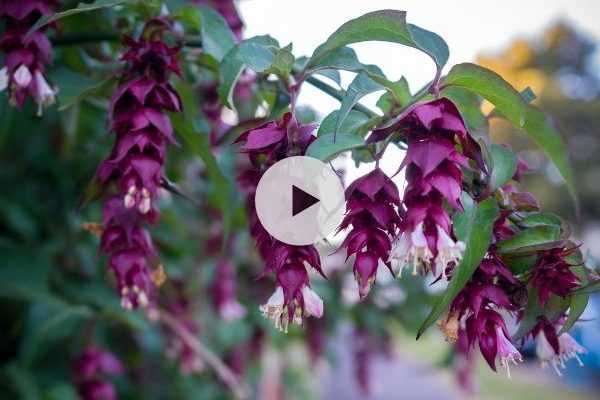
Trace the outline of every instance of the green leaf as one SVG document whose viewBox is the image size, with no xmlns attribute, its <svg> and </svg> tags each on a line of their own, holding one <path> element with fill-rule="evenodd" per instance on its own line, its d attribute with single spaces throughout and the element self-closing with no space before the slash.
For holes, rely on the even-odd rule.
<svg viewBox="0 0 600 400">
<path fill-rule="evenodd" d="M 458 86 L 473 91 L 489 101 L 509 120 L 519 127 L 523 127 L 526 120 L 526 116 L 525 103 L 519 92 L 515 89 L 499 75 L 493 71 L 471 63 L 462 63 L 454 66 L 443 80 L 443 86 Z"/>
<path fill-rule="evenodd" d="M 315 50 L 308 63 L 308 68 L 320 64 L 321 60 L 337 49 L 350 44 L 368 41 L 381 41 L 397 43 L 421 50 L 428 54 L 434 61 L 439 71 L 444 66 L 448 59 L 449 53 L 447 45 L 441 37 L 434 33 L 411 24 L 406 24 L 406 12 L 394 10 L 381 10 L 368 13 L 362 16 L 347 22 L 339 28 L 321 45 Z"/>
<path fill-rule="evenodd" d="M 171 115 L 171 119 L 176 132 L 182 137 L 188 149 L 199 157 L 203 162 L 207 171 L 209 179 L 213 183 L 214 187 L 212 192 L 214 205 L 218 207 L 222 213 L 224 224 L 224 237 L 227 237 L 233 220 L 233 213 L 232 200 L 234 193 L 234 187 L 222 171 L 215 157 L 211 151 L 208 134 L 196 131 L 193 123 L 196 111 L 198 107 L 191 87 L 183 82 L 179 82 L 176 87 L 181 97 L 184 106 L 185 116 L 180 113 Z"/>
<path fill-rule="evenodd" d="M 236 42 L 235 37 L 224 18 L 216 11 L 213 8 L 203 5 L 198 6 L 201 22 L 201 26 L 202 48 L 204 52 L 212 56 L 220 63 L 224 56 L 234 47 Z"/>
<path fill-rule="evenodd" d="M 472 91 L 480 95 L 495 105 L 497 110 L 506 118 L 518 127 L 523 129 L 545 153 L 557 168 L 565 181 L 577 209 L 578 205 L 573 173 L 569 163 L 567 148 L 561 136 L 555 129 L 540 110 L 528 104 L 522 95 L 498 74 L 486 68 L 469 63 L 455 65 L 443 80 L 443 87 L 458 86 Z"/>
<path fill-rule="evenodd" d="M 368 122 L 369 118 L 359 111 L 351 110 L 342 123 L 339 130 L 345 133 L 360 134 L 359 129 L 360 127 Z M 316 136 L 321 136 L 334 133 L 335 131 L 337 119 L 340 111 L 336 110 L 326 116 L 321 122 Z"/>
<path fill-rule="evenodd" d="M 471 197 L 463 192 L 462 201 L 465 211 L 456 216 L 454 224 L 457 238 L 465 243 L 465 250 L 462 260 L 456 268 L 446 290 L 436 303 L 428 316 L 419 329 L 417 339 L 423 334 L 425 330 L 435 322 L 446 310 L 456 296 L 460 292 L 472 275 L 485 255 L 491 242 L 493 224 L 499 216 L 499 208 L 495 199 L 489 198 L 479 203 L 475 203 Z"/>
<path fill-rule="evenodd" d="M 585 293 L 583 294 L 576 294 L 571 296 L 569 308 L 569 312 L 566 320 L 559 334 L 569 331 L 578 320 L 585 310 L 589 301 L 590 294 Z"/>
<path fill-rule="evenodd" d="M 266 71 L 272 64 L 275 57 L 275 50 L 279 48 L 278 42 L 270 36 L 267 35 L 263 36 L 257 36 L 243 41 L 231 49 L 224 57 L 219 68 L 221 80 L 218 90 L 219 96 L 223 104 L 233 109 L 232 93 L 236 83 L 245 67 L 248 66 L 258 72 Z"/>
<path fill-rule="evenodd" d="M 561 227 L 563 225 L 563 221 L 560 217 L 556 215 L 551 213 L 535 212 L 527 215 L 521 220 L 518 223 L 519 226 L 524 227 L 532 227 L 548 225 Z"/>
<path fill-rule="evenodd" d="M 493 144 L 488 147 L 491 158 L 491 163 L 490 190 L 493 192 L 512 179 L 517 167 L 517 157 L 511 150 L 503 146 L 497 144 Z"/>
<path fill-rule="evenodd" d="M 600 292 L 600 280 L 596 280 L 581 288 L 573 292 L 575 294 L 590 294 L 598 292 Z"/>
<path fill-rule="evenodd" d="M 441 95 L 451 100 L 456 105 L 467 125 L 469 131 L 473 132 L 483 127 L 487 124 L 487 120 L 482 111 L 481 110 L 481 97 L 473 92 L 457 86 L 451 86 L 443 88 Z"/>
<path fill-rule="evenodd" d="M 337 135 L 332 134 L 328 134 L 320 136 L 314 141 L 310 145 L 307 150 L 306 155 L 324 161 L 330 160 L 340 153 L 349 150 L 363 146 L 364 142 L 363 138 L 355 134 L 348 134 L 339 132 Z"/>
<path fill-rule="evenodd" d="M 540 316 L 545 316 L 548 320 L 553 321 L 567 310 L 571 300 L 567 298 L 564 299 L 553 294 L 543 308 L 540 306 L 537 289 L 528 286 L 528 300 L 523 315 L 516 332 L 513 336 L 513 342 L 522 339 L 537 323 Z"/>
<path fill-rule="evenodd" d="M 66 67 L 60 67 L 51 71 L 50 78 L 60 89 L 57 96 L 59 104 L 59 111 L 62 111 L 70 107 L 77 102 L 91 95 L 113 81 L 113 77 L 106 78 L 101 80 L 91 78 L 85 75 L 76 72 Z"/>
<path fill-rule="evenodd" d="M 80 2 L 77 7 L 60 12 L 43 16 L 31 27 L 27 33 L 27 37 L 40 28 L 65 17 L 85 12 L 100 10 L 100 9 L 112 7 L 131 1 L 132 0 L 96 0 L 90 3 Z"/>
<path fill-rule="evenodd" d="M 381 85 L 373 80 L 366 73 L 361 72 L 354 79 L 349 86 L 341 102 L 341 106 L 337 118 L 334 135 L 338 132 L 344 120 L 351 110 L 359 101 L 362 98 L 370 93 L 384 89 Z"/>
<path fill-rule="evenodd" d="M 530 251 L 534 251 L 543 245 L 551 245 L 559 239 L 560 235 L 560 227 L 547 225 L 542 226 L 537 226 L 526 229 L 505 240 L 501 241 L 497 244 L 498 251 L 501 253 L 512 253 L 517 252 L 521 253 Z"/>
</svg>

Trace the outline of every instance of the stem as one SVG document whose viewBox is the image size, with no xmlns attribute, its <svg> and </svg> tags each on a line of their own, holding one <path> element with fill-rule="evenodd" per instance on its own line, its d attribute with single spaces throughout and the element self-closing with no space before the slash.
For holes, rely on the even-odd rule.
<svg viewBox="0 0 600 400">
<path fill-rule="evenodd" d="M 312 76 L 306 78 L 306 82 L 334 98 L 340 101 L 344 98 L 344 92 L 333 87 L 321 80 Z M 378 117 L 379 115 L 374 112 L 367 107 L 359 103 L 354 106 L 353 109 L 360 112 L 364 114 L 369 118 Z"/>
<path fill-rule="evenodd" d="M 247 399 L 249 396 L 249 389 L 228 366 L 184 327 L 177 319 L 165 310 L 159 310 L 159 319 L 166 325 L 176 334 L 191 348 L 209 365 L 232 392 L 236 399 Z"/>
</svg>

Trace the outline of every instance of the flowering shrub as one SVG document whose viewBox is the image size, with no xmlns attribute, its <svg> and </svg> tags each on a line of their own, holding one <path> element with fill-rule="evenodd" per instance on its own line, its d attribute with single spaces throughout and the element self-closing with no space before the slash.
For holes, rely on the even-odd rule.
<svg viewBox="0 0 600 400">
<path fill-rule="evenodd" d="M 420 337 L 435 323 L 452 347 L 458 380 L 466 388 L 473 388 L 473 361 L 479 352 L 492 370 L 524 361 L 523 346 L 533 341 L 540 364 L 549 365 L 558 373 L 573 358 L 580 364 L 586 351 L 568 332 L 584 312 L 589 297 L 599 286 L 565 220 L 543 211 L 535 197 L 520 186 L 528 164 L 508 147 L 491 141 L 486 120 L 502 117 L 532 138 L 555 166 L 576 204 L 574 180 L 563 141 L 546 116 L 496 73 L 472 63 L 458 64 L 442 75 L 449 49 L 441 36 L 406 22 L 406 12 L 386 10 L 369 13 L 343 24 L 308 57 L 300 57 L 268 35 L 244 39 L 243 24 L 233 1 L 96 1 L 71 8 L 71 3 L 45 0 L 0 1 L 3 34 L 0 43 L 4 66 L 0 72 L 6 141 L 11 149 L 4 169 L 15 179 L 2 187 L 15 188 L 2 199 L 1 242 L 7 265 L 1 277 L 18 322 L 9 343 L 16 349 L 8 370 L 17 392 L 29 384 L 50 398 L 63 398 L 65 391 L 84 399 L 145 398 L 215 398 L 226 393 L 243 398 L 281 394 L 297 360 L 284 359 L 302 340 L 315 366 L 326 356 L 328 338 L 347 337 L 358 388 L 369 392 L 372 361 L 377 354 L 394 357 L 392 323 Z M 299 155 L 315 157 L 336 167 L 345 161 L 368 165 L 368 172 L 346 185 L 345 214 L 336 233 L 319 243 L 297 246 L 273 238 L 259 220 L 254 203 L 258 183 L 266 170 L 282 159 Z M 423 89 L 411 93 L 406 80 L 390 81 L 377 66 L 363 64 L 349 44 L 382 40 L 418 49 L 432 58 L 437 72 Z M 304 85 L 312 85 L 336 97 L 342 104 L 317 123 L 297 100 Z M 404 149 L 403 160 L 396 160 L 396 174 L 385 173 L 380 163 L 390 145 Z M 322 78 L 340 85 L 339 70 L 355 73 L 353 81 L 341 92 Z M 377 112 L 359 103 L 361 96 L 381 92 Z M 23 325 L 32 336 L 18 336 Z"/>
</svg>

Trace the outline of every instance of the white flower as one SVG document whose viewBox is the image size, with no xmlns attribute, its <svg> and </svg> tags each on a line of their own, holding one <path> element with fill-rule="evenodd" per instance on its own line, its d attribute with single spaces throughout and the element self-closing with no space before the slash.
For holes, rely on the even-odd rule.
<svg viewBox="0 0 600 400">
<path fill-rule="evenodd" d="M 308 286 L 304 286 L 302 290 L 302 294 L 304 302 L 305 314 L 307 316 L 314 316 L 318 318 L 322 317 L 324 308 L 322 299 Z"/>
<path fill-rule="evenodd" d="M 243 318 L 246 314 L 246 308 L 237 301 L 233 300 L 225 302 L 220 308 L 219 312 L 221 316 L 226 322 L 231 322 Z"/>
<path fill-rule="evenodd" d="M 413 275 L 417 275 L 418 272 L 425 272 L 430 265 L 433 255 L 428 246 L 427 240 L 423 231 L 423 224 L 419 223 L 412 232 L 403 232 L 394 242 L 390 257 L 394 269 L 398 268 L 398 276 L 400 277 L 403 270 L 407 265 L 412 265 L 413 269 Z"/>
<path fill-rule="evenodd" d="M 55 101 L 56 90 L 50 87 L 50 86 L 40 71 L 36 69 L 35 74 L 35 98 L 38 105 L 38 115 L 41 115 L 42 108 L 49 105 L 53 104 Z"/>
<path fill-rule="evenodd" d="M 435 262 L 437 271 L 440 271 L 445 278 L 445 271 L 448 264 L 453 263 L 457 265 L 462 258 L 463 253 L 465 249 L 465 244 L 461 241 L 455 241 L 448 235 L 444 229 L 437 225 L 437 231 L 438 235 L 437 242 L 437 247 L 438 253 Z"/>
<path fill-rule="evenodd" d="M 511 362 L 517 366 L 517 362 L 521 362 L 523 361 L 522 357 L 520 353 L 506 336 L 503 330 L 500 326 L 496 326 L 497 344 L 497 355 L 500 360 L 500 365 L 505 368 L 508 376 L 510 379 L 510 371 L 509 366 Z"/>
<path fill-rule="evenodd" d="M 30 83 L 32 79 L 32 77 L 31 73 L 28 68 L 28 67 L 23 64 L 21 64 L 14 73 L 13 78 L 16 85 L 21 88 L 26 88 Z"/>
<path fill-rule="evenodd" d="M 288 306 L 285 301 L 285 297 L 282 287 L 278 286 L 265 305 L 260 305 L 260 310 L 264 316 L 274 321 L 276 328 L 283 332 L 287 333 L 289 323 L 292 322 L 298 325 L 302 325 L 303 317 L 313 316 L 320 318 L 323 314 L 323 301 L 314 291 L 307 286 L 302 287 L 302 298 L 304 305 L 303 309 L 300 305 L 298 301 L 294 298 L 294 315 L 290 318 L 288 311 Z"/>
<path fill-rule="evenodd" d="M 584 365 L 579 356 L 579 354 L 584 354 L 588 351 L 578 343 L 575 340 L 570 334 L 566 333 L 561 334 L 558 338 L 559 350 L 559 354 L 557 354 L 549 343 L 543 331 L 537 336 L 536 351 L 537 355 L 543 367 L 550 363 L 558 375 L 562 376 L 560 368 L 564 369 L 566 367 L 565 363 L 571 359 L 576 359 L 580 366 Z"/>
<path fill-rule="evenodd" d="M 561 364 L 564 368 L 564 362 L 574 358 L 580 366 L 584 365 L 578 355 L 587 353 L 586 349 L 578 343 L 575 340 L 571 335 L 567 333 L 563 333 L 559 338 L 560 356 L 562 364 Z"/>
<path fill-rule="evenodd" d="M 7 67 L 2 67 L 4 68 L 0 69 L 0 92 L 4 90 L 8 87 L 9 79 Z"/>
<path fill-rule="evenodd" d="M 282 317 L 284 313 L 287 313 L 287 307 L 284 306 L 285 300 L 283 290 L 279 285 L 275 291 L 268 300 L 266 304 L 261 305 L 259 309 L 264 316 L 269 319 L 273 320 L 277 329 L 287 332 L 287 327 L 289 322 L 287 316 Z"/>
</svg>

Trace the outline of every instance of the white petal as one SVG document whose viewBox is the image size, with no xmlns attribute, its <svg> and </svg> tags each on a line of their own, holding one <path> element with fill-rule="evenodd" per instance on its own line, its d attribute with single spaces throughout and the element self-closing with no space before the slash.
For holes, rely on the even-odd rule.
<svg viewBox="0 0 600 400">
<path fill-rule="evenodd" d="M 275 291 L 268 300 L 266 305 L 269 307 L 282 307 L 284 303 L 284 295 L 282 287 L 278 286 Z"/>
<path fill-rule="evenodd" d="M 32 77 L 31 73 L 28 68 L 24 65 L 22 64 L 15 72 L 13 77 L 15 82 L 19 87 L 23 88 L 27 87 L 30 83 L 32 79 Z"/>
<path fill-rule="evenodd" d="M 428 243 L 423 230 L 423 223 L 419 223 L 411 234 L 411 241 L 413 246 L 420 247 L 424 247 L 428 246 Z"/>
<path fill-rule="evenodd" d="M 51 88 L 46 80 L 40 71 L 36 71 L 35 76 L 37 95 L 37 101 L 46 105 L 54 103 L 55 91 Z"/>
<path fill-rule="evenodd" d="M 302 293 L 304 301 L 305 310 L 308 315 L 314 316 L 318 318 L 322 317 L 323 313 L 323 308 L 324 308 L 322 299 L 312 290 L 307 286 L 302 289 Z"/>
<path fill-rule="evenodd" d="M 8 86 L 9 78 L 7 70 L 7 67 L 2 67 L 4 68 L 0 69 L 0 91 L 1 91 L 5 90 Z"/>
</svg>

